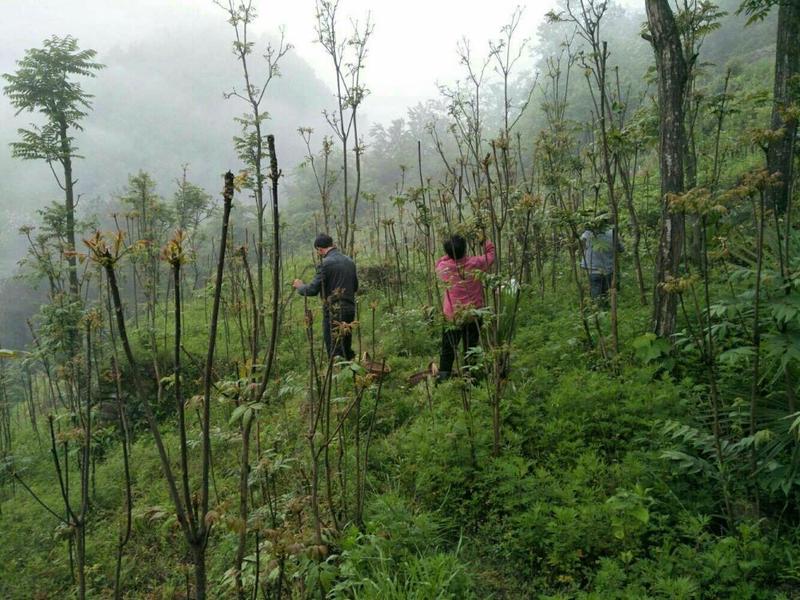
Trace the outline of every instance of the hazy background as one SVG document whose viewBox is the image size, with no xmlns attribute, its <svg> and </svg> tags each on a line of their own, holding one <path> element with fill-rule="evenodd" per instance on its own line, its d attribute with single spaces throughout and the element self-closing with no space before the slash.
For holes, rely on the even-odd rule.
<svg viewBox="0 0 800 600">
<path fill-rule="evenodd" d="M 83 85 L 94 94 L 94 109 L 83 122 L 86 130 L 75 135 L 82 159 L 75 162 L 79 211 L 107 216 L 113 209 L 108 206 L 127 185 L 129 175 L 144 169 L 157 181 L 157 193 L 170 200 L 186 163 L 189 179 L 218 198 L 222 172 L 242 168 L 233 150 L 232 137 L 240 132 L 234 118 L 246 109 L 241 100 L 226 100 L 222 93 L 242 84 L 241 68 L 231 51 L 233 35 L 224 11 L 209 0 L 0 0 L 0 73 L 13 72 L 26 49 L 40 46 L 50 35 L 75 35 L 82 48 L 93 48 L 106 68 Z M 425 125 L 448 117 L 437 84 L 451 85 L 464 74 L 455 47 L 464 37 L 470 41 L 477 59 L 488 55 L 488 39 L 496 39 L 517 6 L 517 0 L 496 0 L 489 5 L 477 1 L 407 0 L 402 3 L 342 0 L 340 15 L 341 30 L 348 33 L 350 18 L 363 21 L 370 10 L 374 26 L 363 79 L 370 92 L 360 109 L 359 131 L 365 136 L 364 189 L 383 201 L 390 201 L 400 176 L 400 165 L 416 165 L 417 141 L 421 139 L 425 176 L 435 176 L 440 163 Z M 293 48 L 281 64 L 284 77 L 274 80 L 264 103 L 272 118 L 265 131 L 275 134 L 279 162 L 285 176 L 281 189 L 285 248 L 304 248 L 313 231 L 319 196 L 309 170 L 298 168 L 305 152 L 297 127 L 314 127 L 313 151 L 318 152 L 322 136 L 331 133 L 320 112 L 335 106 L 333 73 L 329 58 L 315 40 L 314 0 L 275 2 L 256 0 L 259 13 L 250 38 L 257 42 L 251 65 L 257 74 L 265 67 L 260 55 L 282 25 Z M 64 198 L 45 162 L 12 160 L 9 145 L 36 115 L 15 115 L 6 97 L 0 94 L 0 338 L 0 344 L 22 346 L 29 341 L 25 322 L 45 299 L 43 287 L 16 279 L 17 264 L 26 252 L 26 239 L 18 234 L 19 226 L 39 223 L 37 209 Z M 699 63 L 720 74 L 711 86 L 719 86 L 725 69 L 732 68 L 746 89 L 771 85 L 774 51 L 775 12 L 763 23 L 744 28 L 745 17 L 734 15 L 740 0 L 718 0 L 729 13 L 704 43 Z M 626 89 L 635 97 L 655 93 L 645 73 L 653 61 L 652 50 L 641 37 L 644 0 L 619 0 L 604 18 L 603 33 Z M 526 3 L 516 39 L 530 38 L 529 51 L 515 71 L 524 90 L 547 57 L 557 55 L 572 26 L 544 24 L 543 15 L 556 5 L 556 0 Z M 530 155 L 543 119 L 541 84 L 520 124 L 526 153 Z M 571 90 L 568 119 L 584 120 L 592 105 L 586 87 L 577 76 Z M 498 118 L 502 93 L 491 73 L 484 88 L 485 118 Z"/>
<path fill-rule="evenodd" d="M 208 0 L 0 0 L 0 73 L 12 72 L 27 48 L 38 47 L 49 35 L 75 35 L 82 48 L 93 48 L 106 68 L 84 86 L 95 95 L 93 112 L 84 120 L 85 131 L 76 136 L 80 154 L 86 157 L 74 166 L 82 204 L 105 202 L 126 185 L 128 175 L 144 169 L 157 181 L 159 194 L 170 197 L 183 164 L 189 164 L 189 179 L 216 195 L 222 171 L 240 168 L 230 141 L 239 129 L 232 119 L 245 109 L 241 101 L 224 99 L 223 93 L 241 85 L 241 69 L 231 51 L 232 30 L 222 9 Z M 371 123 L 388 124 L 405 115 L 407 108 L 438 95 L 438 83 L 452 83 L 461 73 L 455 46 L 463 37 L 470 41 L 477 55 L 486 56 L 488 39 L 496 38 L 518 4 L 518 0 L 494 0 L 489 7 L 484 1 L 410 0 L 400 3 L 342 0 L 339 18 L 345 33 L 352 18 L 363 23 L 369 11 L 375 28 L 369 47 L 364 80 L 371 93 L 362 106 L 361 132 L 369 132 Z M 320 111 L 334 107 L 334 80 L 329 58 L 315 40 L 314 0 L 296 0 L 292 2 L 255 2 L 260 13 L 252 31 L 260 50 L 285 26 L 286 38 L 295 47 L 280 65 L 284 76 L 274 81 L 265 103 L 272 118 L 266 129 L 276 136 L 279 162 L 289 177 L 305 151 L 296 128 L 307 125 L 316 129 L 316 144 L 328 130 Z M 14 113 L 5 96 L 0 96 L 0 278 L 10 275 L 26 247 L 17 232 L 20 225 L 35 222 L 36 209 L 62 197 L 45 162 L 12 160 L 8 144 L 36 115 Z M 523 3 L 525 9 L 518 36 L 534 38 L 545 12 L 555 5 L 555 0 Z M 534 69 L 535 38 L 521 70 Z M 623 0 L 617 4 L 642 11 L 643 1 Z M 252 64 L 257 69 L 264 64 L 255 55 Z"/>
<path fill-rule="evenodd" d="M 182 165 L 188 162 L 190 179 L 216 194 L 222 171 L 239 168 L 230 140 L 239 129 L 232 119 L 245 108 L 238 100 L 225 100 L 222 93 L 240 84 L 241 71 L 231 51 L 232 31 L 222 10 L 210 0 L 6 0 L 0 2 L 0 73 L 12 72 L 27 48 L 38 47 L 49 35 L 75 35 L 82 48 L 93 48 L 106 68 L 84 86 L 95 95 L 94 110 L 85 120 L 85 131 L 77 135 L 77 144 L 84 159 L 76 163 L 77 189 L 83 203 L 104 201 L 123 188 L 129 174 L 144 169 L 157 180 L 160 194 L 170 196 Z M 481 55 L 519 3 L 515 0 L 494 0 L 490 8 L 478 1 L 410 0 L 400 3 L 342 0 L 341 23 L 347 27 L 349 19 L 364 21 L 369 10 L 375 26 L 364 79 L 371 93 L 363 106 L 363 132 L 371 121 L 385 123 L 404 115 L 407 107 L 437 95 L 437 83 L 449 83 L 459 75 L 456 43 L 465 36 Z M 279 160 L 287 175 L 302 158 L 302 143 L 296 131 L 299 126 L 314 126 L 318 136 L 328 132 L 320 112 L 335 105 L 332 91 L 334 80 L 329 58 L 315 41 L 314 0 L 296 0 L 292 2 L 256 2 L 260 14 L 252 30 L 260 49 L 285 26 L 287 40 L 295 46 L 282 63 L 283 77 L 273 83 L 265 103 L 272 118 L 266 129 L 276 135 Z M 12 160 L 8 145 L 35 116 L 24 113 L 16 117 L 5 96 L 0 96 L 0 278 L 9 275 L 24 252 L 24 244 L 17 232 L 20 225 L 34 222 L 36 209 L 62 197 L 45 162 Z M 522 36 L 532 36 L 552 2 L 527 3 L 520 29 Z M 640 3 L 628 1 L 621 3 L 631 7 Z M 254 59 L 256 69 L 264 63 Z"/>
</svg>

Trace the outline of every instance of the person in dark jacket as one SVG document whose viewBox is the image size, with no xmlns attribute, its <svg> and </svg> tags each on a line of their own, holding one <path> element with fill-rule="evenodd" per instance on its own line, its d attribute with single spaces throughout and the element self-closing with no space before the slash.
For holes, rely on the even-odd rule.
<svg viewBox="0 0 800 600">
<path fill-rule="evenodd" d="M 301 296 L 313 296 L 320 295 L 323 303 L 323 335 L 328 356 L 341 356 L 350 361 L 354 358 L 351 329 L 349 325 L 355 320 L 356 311 L 355 294 L 358 290 L 358 279 L 355 265 L 352 259 L 340 252 L 335 246 L 331 237 L 325 233 L 317 235 L 313 245 L 322 259 L 312 280 L 306 285 L 299 279 L 294 279 L 293 286 Z"/>
</svg>

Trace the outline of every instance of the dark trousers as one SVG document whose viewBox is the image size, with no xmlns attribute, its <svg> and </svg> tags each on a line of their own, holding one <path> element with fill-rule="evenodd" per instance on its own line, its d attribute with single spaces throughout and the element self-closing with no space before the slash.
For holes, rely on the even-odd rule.
<svg viewBox="0 0 800 600">
<path fill-rule="evenodd" d="M 447 324 L 443 330 L 441 352 L 439 366 L 439 371 L 443 373 L 447 373 L 451 372 L 459 344 L 463 343 L 464 355 L 470 349 L 480 345 L 480 325 L 479 321 L 471 321 L 459 326 L 452 324 Z"/>
<path fill-rule="evenodd" d="M 339 327 L 339 323 L 347 324 L 352 323 L 355 319 L 355 307 L 344 306 L 327 308 L 323 310 L 323 335 L 326 349 L 329 356 L 340 356 L 348 360 L 352 360 L 355 355 L 352 349 L 352 334 L 350 328 Z"/>
<path fill-rule="evenodd" d="M 613 275 L 611 273 L 607 274 L 597 273 L 589 273 L 590 293 L 591 299 L 597 299 L 605 296 L 611 288 L 612 279 Z"/>
</svg>

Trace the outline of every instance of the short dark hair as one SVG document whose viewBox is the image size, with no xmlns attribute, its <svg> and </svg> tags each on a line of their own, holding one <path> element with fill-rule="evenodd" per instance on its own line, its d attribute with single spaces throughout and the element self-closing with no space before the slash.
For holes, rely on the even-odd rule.
<svg viewBox="0 0 800 600">
<path fill-rule="evenodd" d="M 452 236 L 444 242 L 444 249 L 446 253 L 451 259 L 458 260 L 464 257 L 466 250 L 466 240 L 460 235 L 457 234 Z"/>
<path fill-rule="evenodd" d="M 316 237 L 314 243 L 314 248 L 328 248 L 333 246 L 333 240 L 331 236 L 325 233 L 319 233 Z"/>
</svg>

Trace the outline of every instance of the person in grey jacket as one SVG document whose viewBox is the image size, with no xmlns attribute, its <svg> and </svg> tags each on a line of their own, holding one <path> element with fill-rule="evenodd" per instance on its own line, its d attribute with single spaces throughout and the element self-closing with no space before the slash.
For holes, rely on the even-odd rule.
<svg viewBox="0 0 800 600">
<path fill-rule="evenodd" d="M 582 233 L 581 238 L 583 249 L 583 255 L 581 263 L 582 268 L 588 272 L 591 298 L 596 300 L 604 298 L 611 286 L 614 272 L 613 252 L 614 234 L 613 228 L 607 225 L 598 234 L 588 229 Z M 618 235 L 617 238 L 617 252 L 623 252 L 624 248 Z"/>
<path fill-rule="evenodd" d="M 320 295 L 323 303 L 323 335 L 328 356 L 341 356 L 350 361 L 355 357 L 352 348 L 352 336 L 349 324 L 355 320 L 356 311 L 355 294 L 358 290 L 358 280 L 355 264 L 351 258 L 341 253 L 335 246 L 331 237 L 323 233 L 316 236 L 314 247 L 322 259 L 312 280 L 306 285 L 299 279 L 294 279 L 293 286 L 301 296 L 313 296 Z"/>
</svg>

